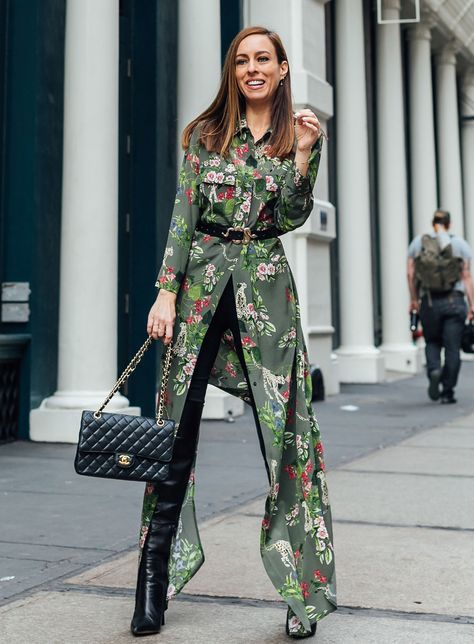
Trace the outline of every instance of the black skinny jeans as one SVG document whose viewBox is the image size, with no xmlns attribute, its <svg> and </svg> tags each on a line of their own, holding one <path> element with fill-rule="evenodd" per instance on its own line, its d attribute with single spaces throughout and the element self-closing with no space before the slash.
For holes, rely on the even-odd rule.
<svg viewBox="0 0 474 644">
<path fill-rule="evenodd" d="M 441 378 L 444 393 L 451 394 L 456 385 L 461 365 L 460 350 L 467 310 L 463 294 L 455 291 L 446 296 L 432 298 L 432 306 L 429 305 L 428 297 L 424 296 L 421 303 L 420 318 L 423 328 L 423 333 L 426 343 L 427 376 L 433 371 L 441 369 L 441 348 L 445 348 L 445 360 Z"/>
<path fill-rule="evenodd" d="M 183 413 L 183 417 L 187 417 L 187 406 L 193 402 L 204 403 L 209 377 L 217 356 L 222 336 L 226 331 L 231 330 L 234 339 L 235 349 L 247 381 L 247 385 L 251 398 L 251 403 L 261 449 L 268 475 L 268 468 L 265 456 L 265 448 L 255 403 L 252 394 L 252 385 L 250 381 L 244 357 L 232 283 L 232 277 L 230 277 L 219 302 L 200 349 L 189 388 Z"/>
</svg>

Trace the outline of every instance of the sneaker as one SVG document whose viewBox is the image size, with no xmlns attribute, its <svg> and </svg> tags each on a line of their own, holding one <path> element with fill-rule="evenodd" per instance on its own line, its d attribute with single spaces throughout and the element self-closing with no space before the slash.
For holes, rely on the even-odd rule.
<svg viewBox="0 0 474 644">
<path fill-rule="evenodd" d="M 439 400 L 441 393 L 440 395 L 439 383 L 440 385 L 441 371 L 439 370 L 433 370 L 429 375 L 429 380 L 428 395 L 431 400 L 435 401 Z"/>
<path fill-rule="evenodd" d="M 453 393 L 444 393 L 444 391 L 441 395 L 441 404 L 453 404 L 457 403 L 457 399 L 455 398 Z"/>
</svg>

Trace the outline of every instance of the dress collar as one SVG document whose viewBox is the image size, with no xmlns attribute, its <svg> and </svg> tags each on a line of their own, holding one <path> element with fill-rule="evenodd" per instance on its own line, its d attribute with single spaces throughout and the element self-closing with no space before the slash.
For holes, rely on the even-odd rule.
<svg viewBox="0 0 474 644">
<path fill-rule="evenodd" d="M 242 133 L 245 132 L 251 135 L 251 132 L 248 126 L 246 117 L 245 113 L 241 113 L 241 118 L 234 131 L 234 135 L 240 132 Z M 266 138 L 272 133 L 273 129 L 271 125 L 258 141 L 261 141 Z"/>
</svg>

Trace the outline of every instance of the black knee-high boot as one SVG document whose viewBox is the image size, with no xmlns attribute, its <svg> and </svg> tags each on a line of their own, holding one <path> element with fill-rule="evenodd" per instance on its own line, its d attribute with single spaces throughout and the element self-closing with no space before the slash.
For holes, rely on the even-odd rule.
<svg viewBox="0 0 474 644">
<path fill-rule="evenodd" d="M 202 413 L 203 403 L 186 400 L 174 446 L 172 459 L 167 480 L 156 484 L 158 500 L 148 531 L 143 548 L 138 574 L 135 609 L 131 624 L 131 632 L 137 636 L 158 633 L 164 621 L 164 615 L 168 583 L 168 565 L 172 540 L 176 531 L 179 518 L 197 448 L 199 428 Z"/>
</svg>

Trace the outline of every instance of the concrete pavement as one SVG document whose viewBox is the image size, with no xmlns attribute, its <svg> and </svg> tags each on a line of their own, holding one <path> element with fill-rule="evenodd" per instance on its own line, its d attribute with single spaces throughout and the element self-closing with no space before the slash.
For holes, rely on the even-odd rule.
<svg viewBox="0 0 474 644">
<path fill-rule="evenodd" d="M 335 541 L 340 609 L 319 624 L 317 641 L 323 643 L 474 643 L 474 562 L 472 556 L 474 524 L 474 397 L 474 363 L 464 364 L 458 406 L 441 406 L 425 401 L 425 380 L 420 376 L 373 387 L 351 387 L 317 408 L 330 465 L 329 484 L 335 522 Z M 0 447 L 1 486 L 10 521 L 2 523 L 0 577 L 19 576 L 0 585 L 5 598 L 0 610 L 0 643 L 23 644 L 133 642 L 128 630 L 133 604 L 137 552 L 129 549 L 135 539 L 140 491 L 129 485 L 70 478 L 71 484 L 65 484 L 71 450 L 63 446 L 16 445 Z M 201 532 L 206 558 L 205 565 L 179 598 L 172 602 L 161 634 L 146 640 L 152 642 L 287 642 L 284 632 L 285 609 L 266 576 L 258 554 L 258 536 L 263 507 L 261 492 L 266 483 L 250 418 L 246 417 L 231 425 L 205 423 L 199 463 Z M 360 409 L 350 413 L 340 409 L 350 403 Z M 31 467 L 32 478 L 24 477 L 25 465 Z M 232 474 L 230 482 L 222 476 L 225 469 Z M 225 451 L 233 458 L 222 461 Z"/>
</svg>

